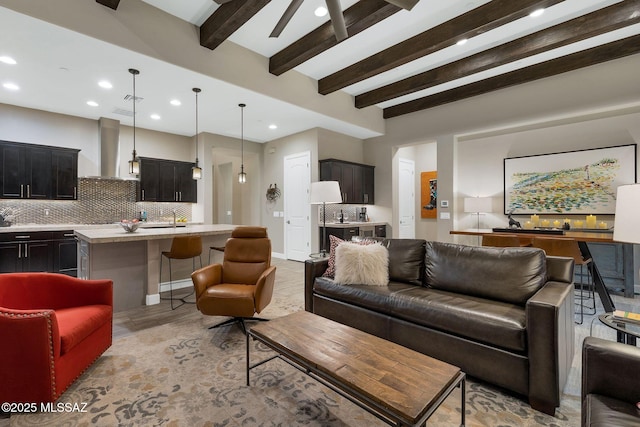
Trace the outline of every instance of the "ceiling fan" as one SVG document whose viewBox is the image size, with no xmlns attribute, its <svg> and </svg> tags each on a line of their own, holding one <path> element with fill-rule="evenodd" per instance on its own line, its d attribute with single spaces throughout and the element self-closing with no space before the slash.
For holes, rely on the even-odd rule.
<svg viewBox="0 0 640 427">
<path fill-rule="evenodd" d="M 342 41 L 348 37 L 347 28 L 345 23 L 340 0 L 325 0 L 330 16 L 334 31 L 337 41 Z M 289 5 L 274 28 L 269 37 L 278 37 L 302 4 L 304 0 L 291 0 Z M 419 0 L 385 0 L 386 2 L 397 6 L 407 10 L 411 10 Z M 220 5 L 227 3 L 234 0 L 213 0 Z"/>
</svg>

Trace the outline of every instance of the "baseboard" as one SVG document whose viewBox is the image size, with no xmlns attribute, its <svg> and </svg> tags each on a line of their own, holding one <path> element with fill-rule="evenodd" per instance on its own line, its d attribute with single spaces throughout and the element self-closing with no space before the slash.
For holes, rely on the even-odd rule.
<svg viewBox="0 0 640 427">
<path fill-rule="evenodd" d="M 181 279 L 183 280 L 179 280 L 173 281 L 173 284 L 172 289 L 174 290 L 186 288 L 192 288 L 193 286 L 191 279 Z M 171 290 L 169 282 L 164 282 L 160 284 L 160 293 L 165 292 L 167 292 Z"/>
<path fill-rule="evenodd" d="M 273 258 L 286 259 L 286 258 L 285 254 L 281 253 L 272 252 L 272 256 Z"/>
<path fill-rule="evenodd" d="M 146 295 L 146 305 L 155 305 L 160 303 L 160 295 L 158 294 L 154 294 L 152 295 Z"/>
</svg>

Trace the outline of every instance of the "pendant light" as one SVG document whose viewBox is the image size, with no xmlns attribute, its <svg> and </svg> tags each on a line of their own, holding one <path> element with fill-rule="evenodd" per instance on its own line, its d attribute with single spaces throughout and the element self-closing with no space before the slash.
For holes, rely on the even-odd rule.
<svg viewBox="0 0 640 427">
<path fill-rule="evenodd" d="M 199 136 L 198 131 L 198 95 L 202 90 L 199 88 L 194 88 L 192 89 L 195 94 L 195 123 L 196 127 L 195 131 L 196 147 L 196 151 L 195 164 L 192 168 L 192 177 L 195 181 L 195 179 L 201 179 L 202 175 L 202 170 L 199 166 L 198 161 L 199 163 L 198 156 L 198 140 Z"/>
<path fill-rule="evenodd" d="M 244 131 L 244 108 L 247 104 L 242 103 L 238 105 L 241 109 L 241 169 L 238 178 L 239 183 L 245 183 L 247 178 L 246 174 L 244 171 L 244 155 L 243 157 L 244 152 L 243 148 L 244 142 L 243 129 Z"/>
<path fill-rule="evenodd" d="M 136 139 L 136 100 L 135 77 L 140 73 L 137 69 L 130 68 L 128 71 L 132 74 L 133 78 L 133 95 L 132 99 L 133 105 L 133 147 L 132 158 L 129 162 L 129 174 L 136 174 L 136 175 L 140 173 L 140 163 L 137 154 L 135 145 Z"/>
</svg>

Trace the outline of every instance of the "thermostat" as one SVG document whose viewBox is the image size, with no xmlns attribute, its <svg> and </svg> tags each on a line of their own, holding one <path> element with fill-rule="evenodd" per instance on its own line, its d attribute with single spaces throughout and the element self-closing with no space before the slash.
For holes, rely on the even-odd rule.
<svg viewBox="0 0 640 427">
<path fill-rule="evenodd" d="M 442 200 L 440 203 L 441 208 L 447 208 L 449 207 L 449 203 L 448 200 Z"/>
</svg>

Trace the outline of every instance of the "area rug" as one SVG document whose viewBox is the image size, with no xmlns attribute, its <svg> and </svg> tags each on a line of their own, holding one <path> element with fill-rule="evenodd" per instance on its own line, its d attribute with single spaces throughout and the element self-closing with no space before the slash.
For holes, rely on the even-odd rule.
<svg viewBox="0 0 640 427">
<path fill-rule="evenodd" d="M 115 341 L 113 346 L 59 399 L 77 410 L 29 414 L 14 414 L 9 419 L 0 420 L 0 425 L 21 426 L 169 426 L 381 426 L 386 424 L 279 359 L 271 360 L 251 371 L 251 386 L 245 386 L 246 349 L 244 336 L 237 326 L 208 330 L 214 319 L 204 318 L 199 321 L 179 321 L 155 327 Z M 579 399 L 565 396 L 555 418 L 533 410 L 527 403 L 487 384 L 470 379 L 467 383 L 466 414 L 467 426 L 577 426 L 579 422 Z M 428 421 L 429 426 L 457 426 L 460 422 L 460 393 L 456 389 Z M 266 358 L 273 354 L 269 349 L 252 341 L 251 362 Z"/>
</svg>

